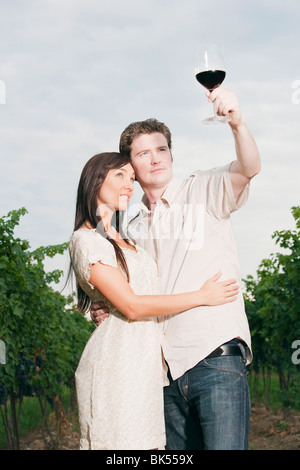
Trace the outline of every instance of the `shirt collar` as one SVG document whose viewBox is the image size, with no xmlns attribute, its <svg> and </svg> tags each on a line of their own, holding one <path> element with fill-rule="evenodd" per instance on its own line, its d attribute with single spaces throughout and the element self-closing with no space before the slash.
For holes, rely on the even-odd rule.
<svg viewBox="0 0 300 470">
<path fill-rule="evenodd" d="M 175 177 L 173 177 L 164 192 L 160 199 L 157 201 L 161 201 L 167 203 L 170 207 L 173 201 L 182 182 L 179 178 Z M 147 197 L 145 193 L 144 194 L 141 203 L 141 212 L 150 213 L 149 206 L 149 202 Z"/>
</svg>

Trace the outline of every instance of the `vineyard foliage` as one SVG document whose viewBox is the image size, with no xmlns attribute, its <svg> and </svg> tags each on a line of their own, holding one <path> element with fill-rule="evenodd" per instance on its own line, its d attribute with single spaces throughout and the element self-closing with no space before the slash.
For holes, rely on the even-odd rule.
<svg viewBox="0 0 300 470">
<path fill-rule="evenodd" d="M 18 448 L 18 424 L 24 396 L 36 396 L 42 405 L 45 401 L 52 403 L 60 396 L 63 386 L 70 385 L 82 351 L 94 327 L 92 323 L 88 321 L 72 307 L 72 298 L 64 296 L 50 287 L 50 283 L 58 283 L 62 273 L 57 270 L 46 272 L 44 266 L 45 257 L 53 257 L 58 254 L 63 254 L 67 247 L 67 242 L 61 245 L 41 247 L 31 251 L 28 241 L 16 238 L 14 233 L 21 217 L 26 213 L 26 208 L 21 208 L 0 219 L 0 339 L 5 346 L 5 363 L 0 365 L 0 406 L 10 448 Z M 7 402 L 11 405 L 11 416 L 7 410 Z"/>
<path fill-rule="evenodd" d="M 19 421 L 24 397 L 30 396 L 39 399 L 45 424 L 45 411 L 47 402 L 55 406 L 64 387 L 74 383 L 74 373 L 85 345 L 95 327 L 73 308 L 73 298 L 69 296 L 65 297 L 50 285 L 59 282 L 62 272 L 57 270 L 46 272 L 44 265 L 45 258 L 63 254 L 69 244 L 41 247 L 32 251 L 28 242 L 15 237 L 15 229 L 27 210 L 23 208 L 11 212 L 0 219 L 0 343 L 5 345 L 5 361 L 0 362 L 0 409 L 6 431 L 8 448 L 19 449 Z M 300 206 L 291 208 L 296 225 L 296 230 L 275 231 L 273 237 L 281 252 L 271 254 L 269 259 L 263 260 L 258 268 L 256 279 L 250 275 L 244 280 L 246 288 L 245 297 L 246 310 L 250 325 L 254 358 L 250 368 L 250 376 L 264 375 L 266 383 L 266 401 L 271 392 L 270 385 L 271 378 L 275 373 L 279 377 L 282 399 L 285 406 L 300 408 L 300 222 Z M 295 344 L 299 345 L 299 354 L 293 356 Z M 0 360 L 3 353 L 3 347 L 0 351 Z"/>
<path fill-rule="evenodd" d="M 271 392 L 270 383 L 272 375 L 277 374 L 279 379 L 281 399 L 284 406 L 300 409 L 300 325 L 300 206 L 291 208 L 297 229 L 277 231 L 271 236 L 281 251 L 271 254 L 270 258 L 262 261 L 257 271 L 257 279 L 249 276 L 245 281 L 247 291 L 245 297 L 246 310 L 250 325 L 254 358 L 250 370 L 255 374 L 263 375 L 267 383 L 265 387 L 266 395 L 264 399 L 268 400 Z"/>
</svg>

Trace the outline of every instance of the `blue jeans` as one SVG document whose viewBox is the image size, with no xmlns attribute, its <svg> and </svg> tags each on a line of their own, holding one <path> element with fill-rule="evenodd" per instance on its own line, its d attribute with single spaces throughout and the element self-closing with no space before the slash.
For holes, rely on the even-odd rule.
<svg viewBox="0 0 300 470">
<path fill-rule="evenodd" d="M 217 450 L 247 450 L 250 415 L 250 403 L 245 362 L 243 356 L 220 356 L 215 358 L 204 359 L 178 379 L 174 381 L 170 380 L 170 385 L 164 388 L 164 401 L 167 443 L 166 450 L 194 450 L 198 449 Z"/>
</svg>

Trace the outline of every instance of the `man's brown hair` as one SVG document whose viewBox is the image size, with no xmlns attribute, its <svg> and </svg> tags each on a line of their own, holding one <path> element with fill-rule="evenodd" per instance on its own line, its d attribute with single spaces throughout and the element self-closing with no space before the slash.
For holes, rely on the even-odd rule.
<svg viewBox="0 0 300 470">
<path fill-rule="evenodd" d="M 168 127 L 163 123 L 154 118 L 151 118 L 146 120 L 142 121 L 133 122 L 125 129 L 121 135 L 120 139 L 119 148 L 121 153 L 130 156 L 131 146 L 133 140 L 142 134 L 162 133 L 165 137 L 167 141 L 169 149 L 171 150 L 172 143 L 171 140 L 171 133 Z"/>
</svg>

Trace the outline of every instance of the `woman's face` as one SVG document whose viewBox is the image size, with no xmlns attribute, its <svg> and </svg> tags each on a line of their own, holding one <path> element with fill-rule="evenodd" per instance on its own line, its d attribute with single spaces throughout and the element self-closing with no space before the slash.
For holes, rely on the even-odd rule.
<svg viewBox="0 0 300 470">
<path fill-rule="evenodd" d="M 98 199 L 98 205 L 104 205 L 109 208 L 113 211 L 119 210 L 121 211 L 126 209 L 131 198 L 133 193 L 133 189 L 135 177 L 135 173 L 131 164 L 127 162 L 127 164 L 120 168 L 116 169 L 109 170 L 109 171 L 103 183 L 99 192 Z"/>
</svg>

